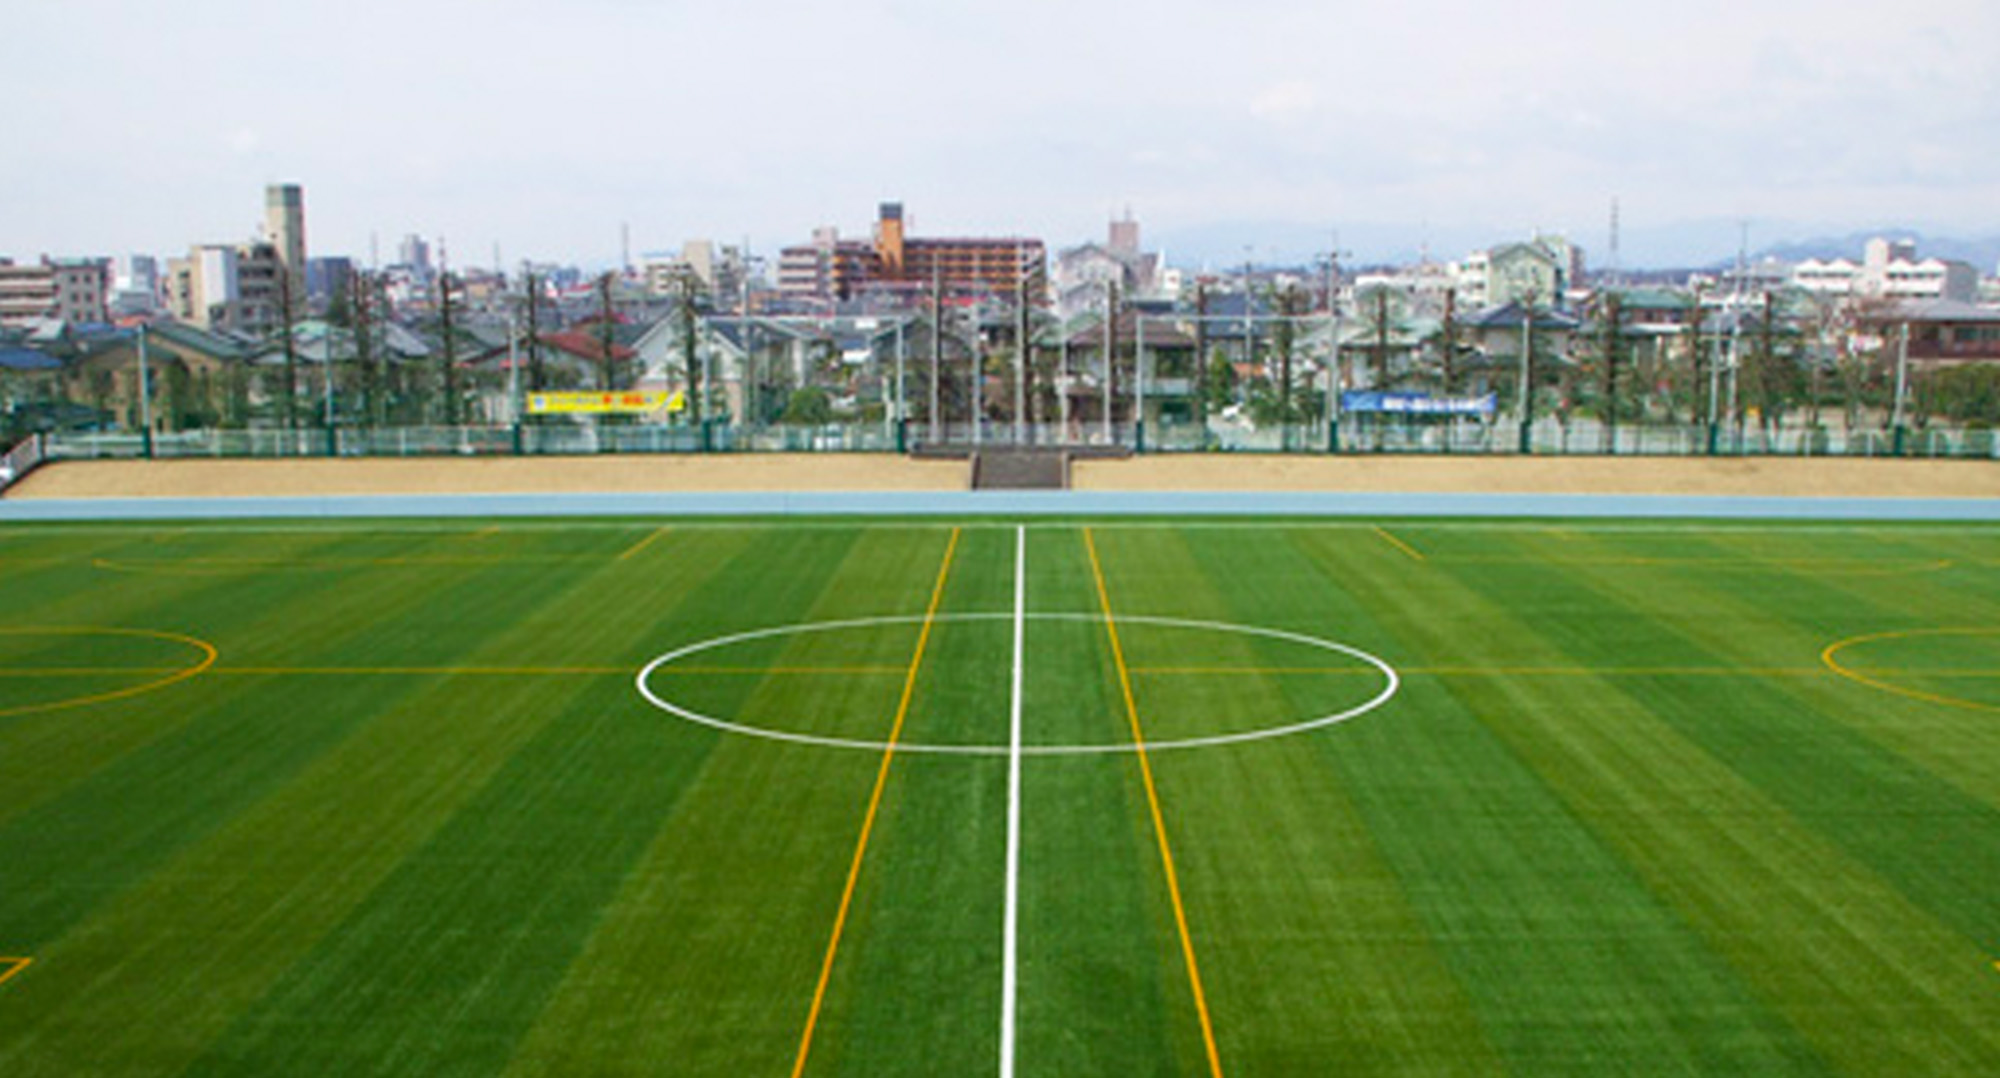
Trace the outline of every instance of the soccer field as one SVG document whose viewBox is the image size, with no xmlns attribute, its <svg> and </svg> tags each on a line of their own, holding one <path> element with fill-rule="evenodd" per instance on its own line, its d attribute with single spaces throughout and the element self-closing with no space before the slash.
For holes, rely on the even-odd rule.
<svg viewBox="0 0 2000 1078">
<path fill-rule="evenodd" d="M 1606 522 L 679 522 L 599 521 L 10 526 L 0 543 L 0 1075 L 741 1075 L 1994 1074 L 2000 1059 L 2000 527 Z"/>
</svg>

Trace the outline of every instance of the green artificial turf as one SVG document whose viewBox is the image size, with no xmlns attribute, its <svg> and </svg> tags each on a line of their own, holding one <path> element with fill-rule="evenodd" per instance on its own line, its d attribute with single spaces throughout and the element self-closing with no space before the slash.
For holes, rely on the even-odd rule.
<svg viewBox="0 0 2000 1078">
<path fill-rule="evenodd" d="M 0 1075 L 774 1075 L 979 1075 L 999 1072 L 1017 528 L 995 522 L 487 522 L 8 527 L 0 543 Z M 1646 523 L 1152 522 L 1025 529 L 1016 1056 L 1020 1075 L 1678 1074 L 2000 1074 L 2000 528 Z M 653 695 L 712 719 L 831 745 L 721 731 L 655 708 L 634 680 L 655 658 L 687 648 L 644 680 Z M 1351 711 L 1353 718 L 1281 737 L 1208 743 Z"/>
</svg>

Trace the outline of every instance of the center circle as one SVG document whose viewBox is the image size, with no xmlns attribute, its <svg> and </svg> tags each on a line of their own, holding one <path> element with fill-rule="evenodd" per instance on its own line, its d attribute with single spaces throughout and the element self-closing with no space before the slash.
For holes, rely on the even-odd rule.
<svg viewBox="0 0 2000 1078">
<path fill-rule="evenodd" d="M 653 672 L 691 656 L 740 644 L 777 637 L 834 632 L 885 625 L 1013 620 L 1015 613 L 896 615 L 783 625 L 717 637 L 687 645 L 654 658 L 636 674 L 637 692 L 653 706 L 688 721 L 722 731 L 786 743 L 855 750 L 971 756 L 1007 756 L 1012 750 L 1006 745 L 897 742 L 808 734 L 737 722 L 692 710 L 654 692 L 649 683 Z M 1067 756 L 1166 751 L 1223 746 L 1272 739 L 1337 725 L 1382 707 L 1399 690 L 1400 680 L 1394 668 L 1377 656 L 1345 644 L 1291 631 L 1221 622 L 1137 615 L 1120 615 L 1115 623 L 1231 633 L 1287 642 L 1346 656 L 1372 667 L 1383 676 L 1384 686 L 1375 696 L 1353 707 L 1296 722 L 1227 734 L 1143 742 L 1023 745 L 1018 751 L 1025 756 Z M 1025 621 L 1106 623 L 1104 615 L 1079 613 L 1030 613 L 1021 616 Z"/>
</svg>

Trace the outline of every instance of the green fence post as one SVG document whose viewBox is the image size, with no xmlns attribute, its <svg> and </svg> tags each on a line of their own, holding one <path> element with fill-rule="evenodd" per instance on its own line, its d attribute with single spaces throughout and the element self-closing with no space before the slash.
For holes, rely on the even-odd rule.
<svg viewBox="0 0 2000 1078">
<path fill-rule="evenodd" d="M 1518 452 L 1523 455 L 1532 455 L 1532 427 L 1531 423 L 1523 421 L 1519 427 L 1519 439 Z"/>
<path fill-rule="evenodd" d="M 1893 429 L 1892 448 L 1892 455 L 1898 457 L 1904 456 L 1906 449 L 1906 427 L 1899 425 Z"/>
<path fill-rule="evenodd" d="M 511 432 L 512 450 L 514 456 L 521 456 L 525 454 L 525 442 L 522 424 L 518 420 L 513 424 Z"/>
<path fill-rule="evenodd" d="M 1337 454 L 1340 448 L 1339 433 L 1339 421 L 1337 416 L 1329 418 L 1327 450 L 1329 454 Z"/>
</svg>

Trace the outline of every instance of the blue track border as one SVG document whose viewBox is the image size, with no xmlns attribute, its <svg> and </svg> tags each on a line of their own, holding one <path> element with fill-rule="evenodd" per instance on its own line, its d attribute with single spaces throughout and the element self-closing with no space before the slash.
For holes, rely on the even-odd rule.
<svg viewBox="0 0 2000 1078">
<path fill-rule="evenodd" d="M 0 523 L 169 520 L 631 516 L 668 518 L 749 516 L 1100 517 L 1263 516 L 1361 518 L 1449 517 L 1620 518 L 2000 522 L 2000 498 L 1883 498 L 1569 494 L 1266 492 L 953 492 L 572 493 L 554 494 L 375 495 L 289 497 L 0 500 Z"/>
</svg>

